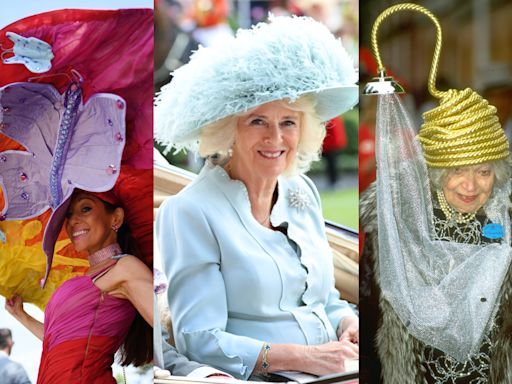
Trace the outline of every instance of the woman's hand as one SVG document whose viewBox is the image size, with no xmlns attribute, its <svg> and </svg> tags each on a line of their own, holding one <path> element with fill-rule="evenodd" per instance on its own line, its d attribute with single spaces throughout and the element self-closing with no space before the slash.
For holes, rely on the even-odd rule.
<svg viewBox="0 0 512 384">
<path fill-rule="evenodd" d="M 23 316 L 27 314 L 24 310 L 22 297 L 16 294 L 11 297 L 12 298 L 6 299 L 5 305 L 5 309 L 14 317 L 19 320 Z"/>
<path fill-rule="evenodd" d="M 329 374 L 344 372 L 345 370 L 345 359 L 359 359 L 359 346 L 347 340 L 342 340 L 315 346 L 306 346 L 306 358 L 304 367 L 301 369 L 305 372 L 314 374 L 319 376 Z"/>
<path fill-rule="evenodd" d="M 339 341 L 347 340 L 355 344 L 359 344 L 359 318 L 352 316 L 350 316 L 343 319 L 340 323 L 338 330 L 338 337 Z"/>
<path fill-rule="evenodd" d="M 12 298 L 6 299 L 5 309 L 40 340 L 43 340 L 44 334 L 44 328 L 43 324 L 25 312 L 23 306 L 23 302 L 22 297 L 16 294 L 11 297 Z"/>
<path fill-rule="evenodd" d="M 271 349 L 267 352 L 268 372 L 274 372 L 286 370 L 299 371 L 313 374 L 321 376 L 322 375 L 345 372 L 345 359 L 359 359 L 359 349 L 358 345 L 346 340 L 334 341 L 319 345 L 312 345 L 308 346 L 293 344 L 271 344 Z M 264 352 L 262 350 L 256 364 L 254 373 L 265 372 L 262 368 L 262 359 Z"/>
</svg>

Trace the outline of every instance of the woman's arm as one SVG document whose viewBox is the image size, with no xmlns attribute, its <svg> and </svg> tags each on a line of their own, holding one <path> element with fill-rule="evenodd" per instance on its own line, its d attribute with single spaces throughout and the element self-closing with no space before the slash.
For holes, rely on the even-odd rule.
<svg viewBox="0 0 512 384">
<path fill-rule="evenodd" d="M 135 256 L 128 255 L 121 258 L 108 274 L 105 275 L 105 279 L 100 279 L 95 283 L 102 291 L 108 291 L 111 295 L 129 300 L 150 326 L 153 326 L 153 318 L 154 314 L 153 309 L 153 275 L 147 266 Z"/>
<path fill-rule="evenodd" d="M 169 308 L 172 318 L 177 350 L 192 360 L 217 367 L 237 377 L 246 379 L 250 376 L 263 345 L 262 341 L 226 332 L 228 317 L 226 290 L 220 267 L 220 251 L 218 242 L 206 217 L 196 203 L 182 195 L 166 200 L 158 211 L 156 222 L 156 232 L 159 250 L 162 257 L 165 274 L 169 280 L 168 289 Z M 222 225 L 222 219 L 220 218 L 216 224 Z"/>
<path fill-rule="evenodd" d="M 267 373 L 289 370 L 305 372 L 319 376 L 329 374 L 344 372 L 345 368 L 344 363 L 346 359 L 358 359 L 359 353 L 359 347 L 347 340 L 341 340 L 320 345 L 312 346 L 288 344 L 271 344 L 266 356 L 267 369 L 262 368 L 264 352 L 262 349 L 256 364 L 254 372 Z"/>
<path fill-rule="evenodd" d="M 25 327 L 39 339 L 42 341 L 44 336 L 44 325 L 40 322 L 25 312 L 22 299 L 19 295 L 15 295 L 9 299 L 6 299 L 5 308 L 10 314 L 14 317 Z"/>
<path fill-rule="evenodd" d="M 339 340 L 344 339 L 348 339 L 357 344 L 359 340 L 359 319 L 350 306 L 347 301 L 340 299 L 339 293 L 334 286 L 334 281 L 333 286 L 330 291 L 325 308 L 328 317 L 336 333 Z"/>
<path fill-rule="evenodd" d="M 325 309 L 328 317 L 335 331 L 339 341 L 346 340 L 356 344 L 359 344 L 359 319 L 350 306 L 347 301 L 340 299 L 339 291 L 333 286 L 330 291 Z"/>
<path fill-rule="evenodd" d="M 341 320 L 337 330 L 337 335 L 340 341 L 345 340 L 349 341 L 356 344 L 359 344 L 359 318 L 355 316 L 347 316 Z"/>
<path fill-rule="evenodd" d="M 332 281 L 326 301 L 325 308 L 326 313 L 337 335 L 339 341 L 347 340 L 357 344 L 359 341 L 359 320 L 347 301 L 341 299 L 340 294 L 335 287 L 334 275 L 332 274 L 327 277 Z M 325 232 L 324 220 L 322 215 L 321 200 L 317 189 L 313 182 L 306 176 L 301 177 L 306 183 L 313 194 L 316 205 L 312 211 L 313 214 L 321 224 L 322 231 L 319 233 L 321 240 L 326 246 L 322 248 L 329 252 L 329 267 L 333 266 L 332 253 Z"/>
</svg>

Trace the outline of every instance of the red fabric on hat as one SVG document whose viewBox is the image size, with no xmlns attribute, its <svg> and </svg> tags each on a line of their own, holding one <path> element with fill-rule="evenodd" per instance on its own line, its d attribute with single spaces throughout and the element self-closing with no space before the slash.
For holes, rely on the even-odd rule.
<svg viewBox="0 0 512 384">
<path fill-rule="evenodd" d="M 101 192 L 89 192 L 89 193 L 110 204 L 115 206 L 122 205 L 120 200 L 118 198 L 114 190 L 109 190 L 111 191 Z"/>
<path fill-rule="evenodd" d="M 124 209 L 125 215 L 125 221 L 128 225 L 132 235 L 136 240 L 139 247 L 143 255 L 144 260 L 148 266 L 152 267 L 153 255 L 153 173 L 152 169 L 144 170 L 138 170 L 128 166 L 124 166 L 113 189 L 106 192 L 93 192 L 92 194 L 101 199 L 113 205 L 119 205 Z"/>
</svg>

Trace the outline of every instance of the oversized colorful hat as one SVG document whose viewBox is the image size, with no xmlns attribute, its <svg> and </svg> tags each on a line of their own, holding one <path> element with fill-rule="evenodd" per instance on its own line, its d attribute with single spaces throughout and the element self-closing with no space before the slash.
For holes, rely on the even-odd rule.
<svg viewBox="0 0 512 384">
<path fill-rule="evenodd" d="M 37 233 L 22 239 L 17 238 L 16 244 L 27 246 L 43 245 L 47 260 L 43 281 L 47 281 L 53 258 L 64 256 L 78 256 L 61 228 L 71 195 L 75 188 L 93 192 L 104 192 L 112 189 L 127 212 L 126 219 L 147 263 L 152 263 L 152 114 L 153 13 L 151 9 L 140 9 L 109 11 L 65 9 L 36 15 L 16 22 L 0 30 L 0 43 L 3 50 L 27 41 L 43 47 L 46 53 L 44 57 L 51 61 L 51 70 L 42 75 L 34 74 L 31 70 L 38 62 L 22 65 L 0 64 L 0 129 L 4 136 L 0 136 L 0 176 L 4 201 L 1 205 L 0 229 L 5 235 L 5 249 L 1 255 L 12 254 L 13 226 L 23 227 L 34 221 L 44 234 Z M 12 49 L 13 53 L 23 56 L 20 52 L 31 57 L 31 49 Z M 47 46 L 51 47 L 51 56 L 47 51 Z"/>
<path fill-rule="evenodd" d="M 248 30 L 239 30 L 236 36 L 220 45 L 207 48 L 202 47 L 192 55 L 190 62 L 174 72 L 172 81 L 162 89 L 156 100 L 155 117 L 155 138 L 168 147 L 196 149 L 201 127 L 231 115 L 244 112 L 250 109 L 275 100 L 288 99 L 293 102 L 307 93 L 314 98 L 318 115 L 324 122 L 353 107 L 358 99 L 357 75 L 352 62 L 339 40 L 334 37 L 324 25 L 307 17 L 270 17 L 269 23 L 260 23 Z"/>
</svg>

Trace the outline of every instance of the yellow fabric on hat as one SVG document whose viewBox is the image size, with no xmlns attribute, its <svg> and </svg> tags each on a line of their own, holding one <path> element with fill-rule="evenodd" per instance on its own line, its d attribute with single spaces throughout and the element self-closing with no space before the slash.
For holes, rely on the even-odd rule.
<svg viewBox="0 0 512 384">
<path fill-rule="evenodd" d="M 79 275 L 83 275 L 89 264 L 87 260 L 67 257 L 56 254 L 53 259 L 52 270 L 44 289 L 40 287 L 39 282 L 44 277 L 46 265 L 46 257 L 42 249 L 41 241 L 31 245 L 27 245 L 27 240 L 32 239 L 42 230 L 42 223 L 36 219 L 31 221 L 3 221 L 0 225 L 0 229 L 5 235 L 7 243 L 0 242 L 0 295 L 9 298 L 16 294 L 21 296 L 24 302 L 32 303 L 43 310 L 54 291 L 65 281 Z M 69 239 L 57 242 L 56 247 L 57 252 L 69 243 Z"/>
</svg>

